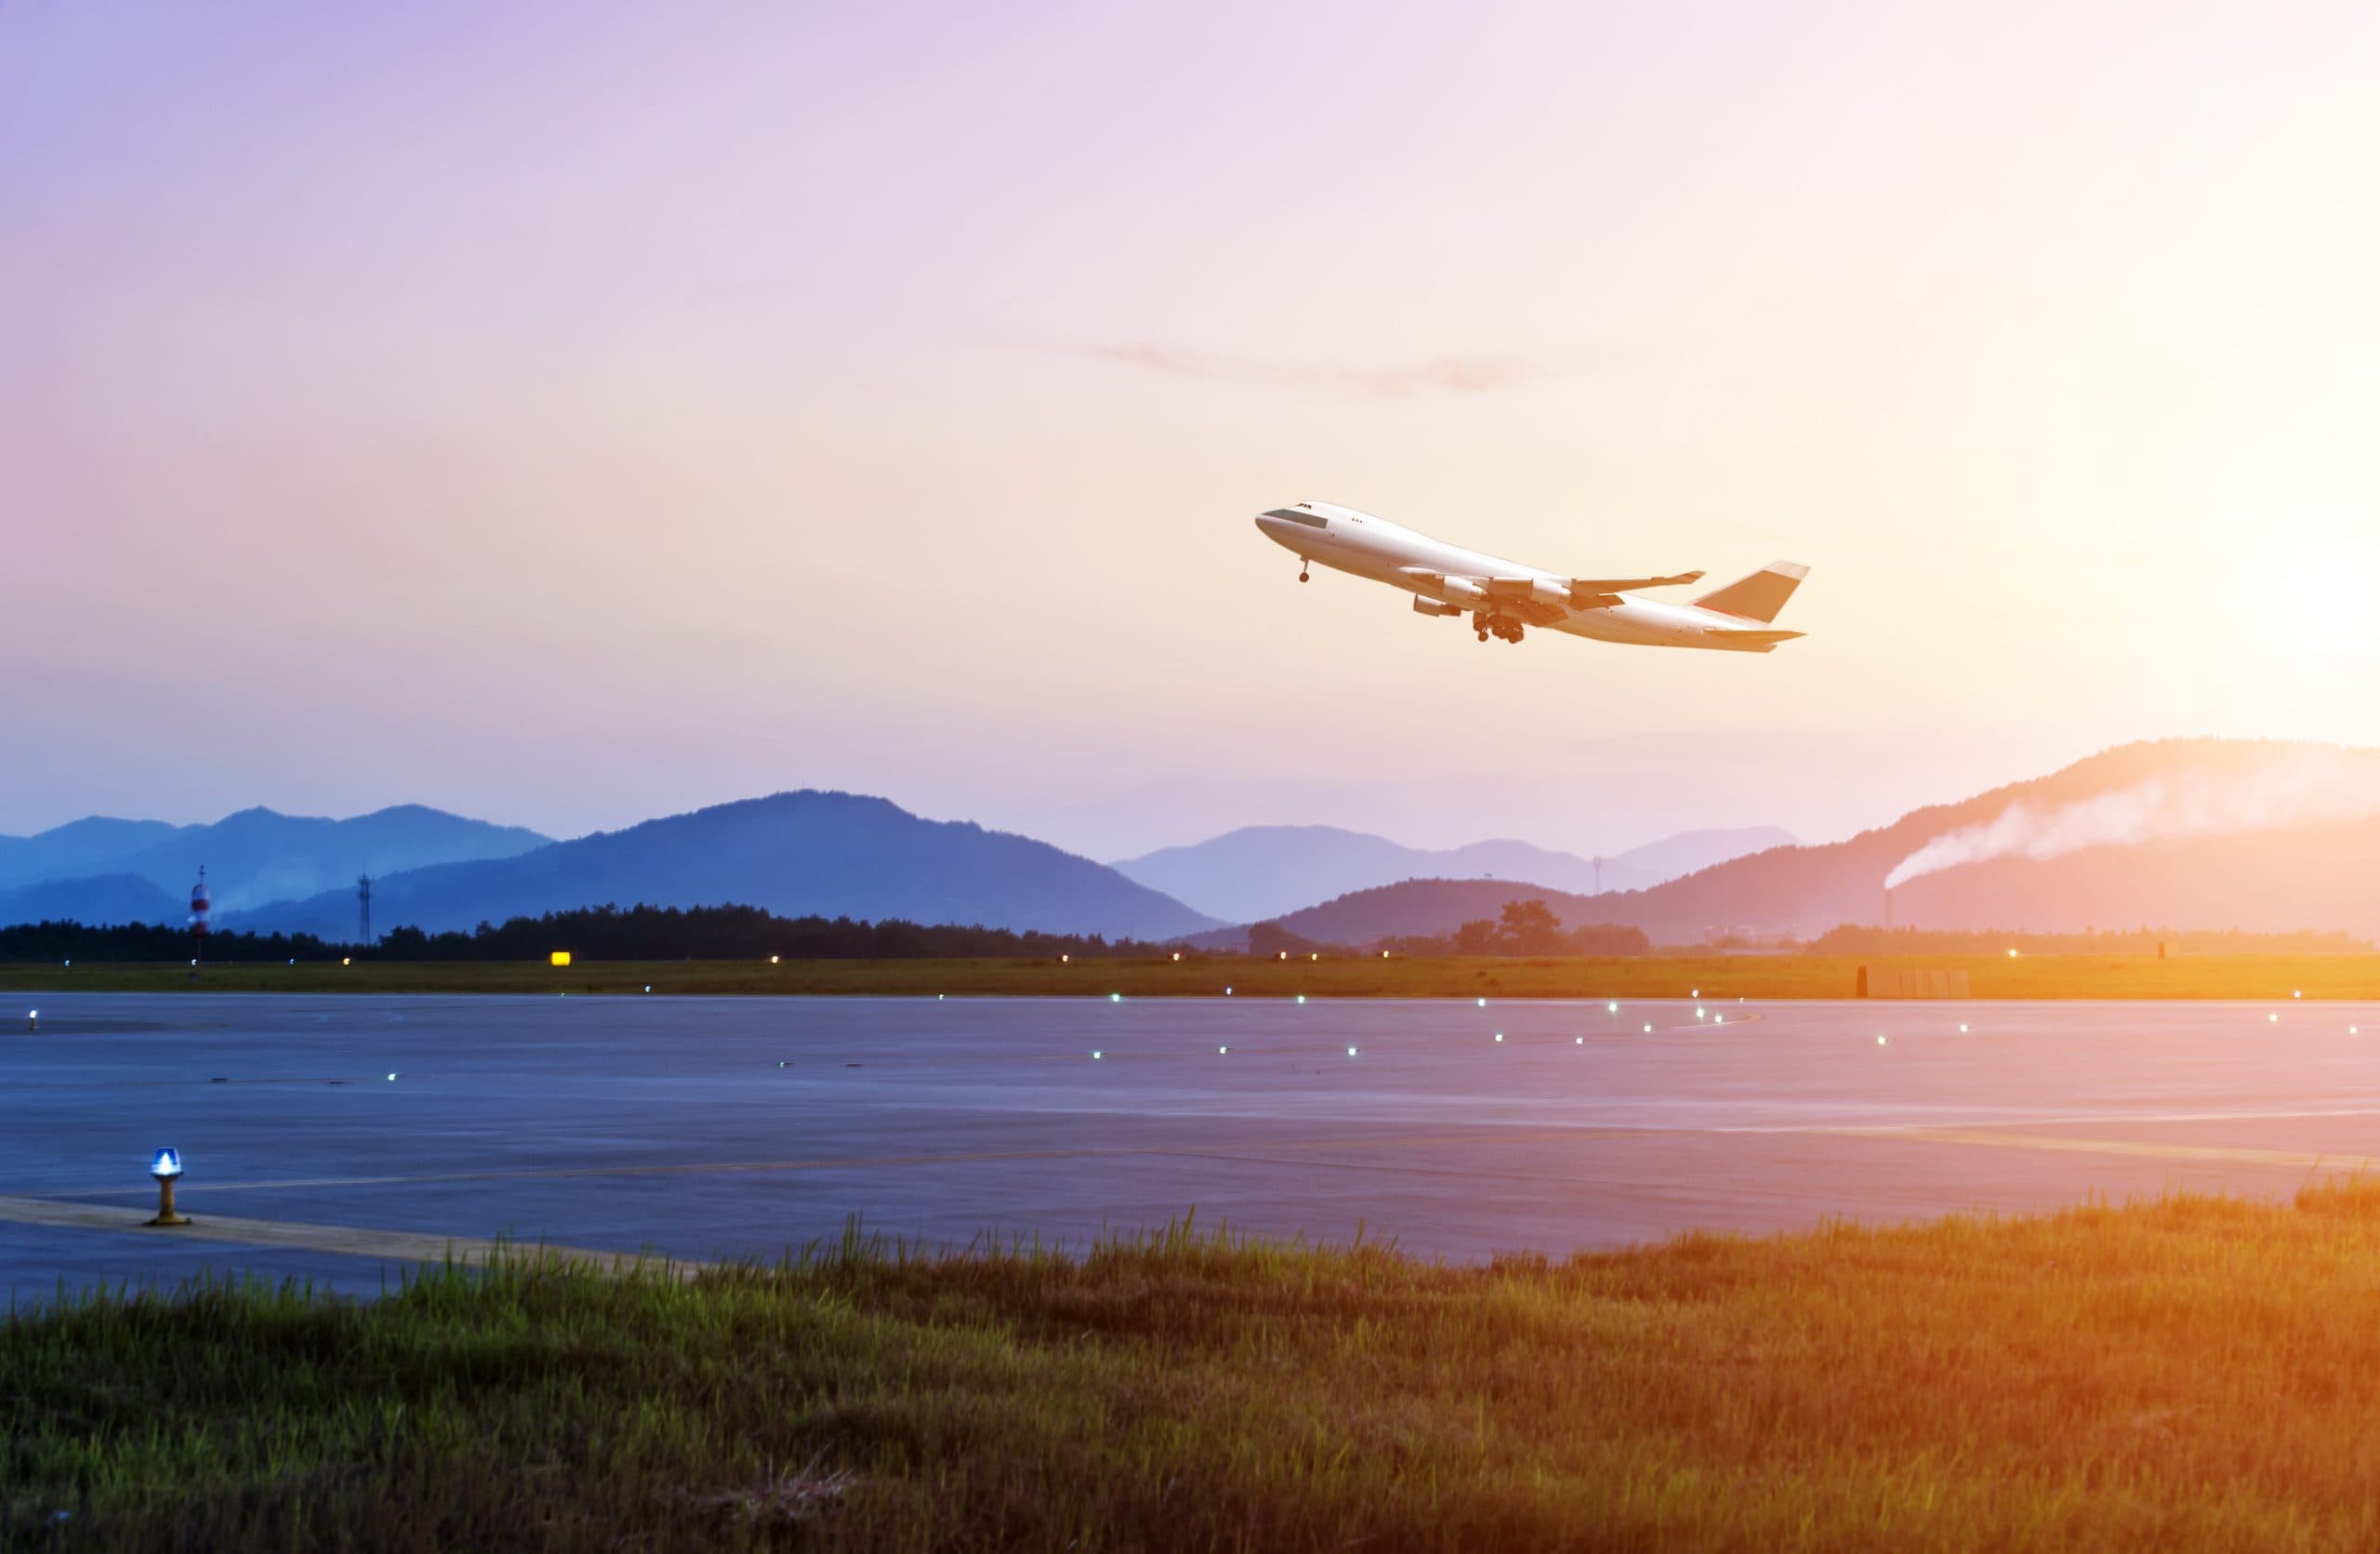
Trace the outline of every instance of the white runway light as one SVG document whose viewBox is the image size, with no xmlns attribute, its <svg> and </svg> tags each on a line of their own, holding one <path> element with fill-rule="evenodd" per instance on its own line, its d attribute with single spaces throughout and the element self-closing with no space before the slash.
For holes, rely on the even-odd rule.
<svg viewBox="0 0 2380 1554">
<path fill-rule="evenodd" d="M 1219 1055 L 1227 1055 L 1228 1051 L 1227 1045 L 1219 1046 L 1217 1050 Z"/>
<path fill-rule="evenodd" d="M 1112 1003 L 1120 1003 L 1120 992 L 1111 992 L 1110 997 Z"/>
<path fill-rule="evenodd" d="M 1301 994 L 1297 996 L 1296 1001 L 1297 1004 L 1303 1005 L 1306 1002 L 1305 995 Z"/>
<path fill-rule="evenodd" d="M 1876 1038 L 1876 1043 L 1881 1046 L 1887 1044 L 1887 1038 L 1883 1034 L 1878 1034 Z"/>
<path fill-rule="evenodd" d="M 1104 1053 L 1100 1050 L 1094 1050 L 1091 1056 L 1095 1060 L 1099 1060 L 1103 1058 Z"/>
<path fill-rule="evenodd" d="M 1611 1002 L 1606 1003 L 1607 1012 L 1617 1013 L 1620 1005 L 1615 1002 Z"/>
<path fill-rule="evenodd" d="M 1580 1045 L 1583 1046 L 1583 1036 L 1574 1038 L 1574 1044 Z"/>
<path fill-rule="evenodd" d="M 1646 1023 L 1643 1027 L 1644 1033 L 1649 1034 L 1653 1032 L 1653 1027 L 1650 1023 Z"/>
<path fill-rule="evenodd" d="M 1358 1050 L 1356 1046 L 1351 1045 L 1346 1048 L 1346 1055 L 1351 1058 L 1356 1056 Z"/>
<path fill-rule="evenodd" d="M 1494 1041 L 1499 1043 L 1502 1043 L 1505 1040 L 1503 1032 L 1496 1032 L 1494 1035 Z"/>
<path fill-rule="evenodd" d="M 1968 1024 L 1961 1023 L 1958 1028 L 1960 1033 L 1964 1034 L 1969 1032 L 1969 1028 Z"/>
</svg>

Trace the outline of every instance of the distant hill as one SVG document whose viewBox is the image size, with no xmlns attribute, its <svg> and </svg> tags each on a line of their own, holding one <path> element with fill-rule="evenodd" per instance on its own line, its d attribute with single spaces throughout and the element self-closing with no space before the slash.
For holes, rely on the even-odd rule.
<svg viewBox="0 0 2380 1554">
<path fill-rule="evenodd" d="M 1246 827 L 1193 845 L 1167 848 L 1112 865 L 1121 873 L 1218 918 L 1242 923 L 1276 918 L 1331 897 L 1406 880 L 1489 878 L 1523 882 L 1555 891 L 1585 894 L 1596 889 L 1597 869 L 1593 859 L 1517 841 L 1493 840 L 1436 851 L 1409 847 L 1382 837 L 1327 825 Z M 1793 843 L 1792 834 L 1775 827 L 1688 831 L 1603 858 L 1601 883 L 1606 890 L 1639 889 L 1736 857 Z"/>
<path fill-rule="evenodd" d="M 605 903 L 683 907 L 741 903 L 789 917 L 806 914 L 1166 939 L 1216 926 L 1215 921 L 1097 863 L 1034 840 L 970 824 L 924 820 L 880 798 L 805 790 L 729 804 L 549 845 L 509 858 L 440 866 L 388 875 L 374 885 L 376 925 L 411 924 L 434 932 Z M 226 926 L 347 935 L 355 914 L 351 891 L 336 891 L 226 917 Z"/>
<path fill-rule="evenodd" d="M 0 923 L 74 916 L 68 904 L 91 900 L 95 880 L 126 877 L 142 879 L 168 898 L 171 922 L 186 917 L 188 894 L 203 864 L 218 913 L 341 888 L 351 894 L 358 873 L 382 874 L 440 863 L 510 857 L 549 843 L 549 839 L 522 828 L 499 826 L 419 805 L 401 805 L 346 819 L 285 816 L 262 806 L 241 811 L 211 824 L 187 826 L 93 817 L 28 837 L 0 838 Z M 121 893 L 113 898 L 127 907 L 138 897 Z"/>
<path fill-rule="evenodd" d="M 1929 856 L 1940 867 L 1908 879 L 1892 892 L 1891 917 L 1899 925 L 1945 928 L 2023 928 L 2061 932 L 2146 924 L 2274 932 L 2334 928 L 2368 936 L 2380 928 L 2380 897 L 2359 864 L 2380 857 L 2380 750 L 2282 742 L 2201 739 L 2138 743 L 2105 751 L 2051 774 L 1951 804 L 1920 809 L 1887 826 L 1829 846 L 1788 849 L 1729 862 L 1640 894 L 1612 911 L 1665 940 L 1691 938 L 1728 924 L 1811 937 L 1841 923 L 1881 923 L 1886 914 L 1884 881 Z"/>
<path fill-rule="evenodd" d="M 100 876 L 123 861 L 164 842 L 185 829 L 167 822 L 93 817 L 70 822 L 32 836 L 0 836 L 0 890 L 49 880 Z"/>
<path fill-rule="evenodd" d="M 1912 814 L 1840 843 L 1781 847 L 1729 860 L 1647 889 L 1592 896 L 1537 890 L 1569 928 L 1604 921 L 1642 926 L 1658 943 L 1693 943 L 1731 932 L 1814 937 L 1841 923 L 1880 923 L 1887 916 L 1884 881 L 1900 870 L 1908 877 L 1892 892 L 1891 917 L 1899 926 L 2071 932 L 2147 925 L 2281 933 L 2309 929 L 2380 935 L 2380 888 L 2371 864 L 2380 857 L 2380 750 L 2265 741 L 2175 740 L 2121 746 L 2041 777 Z M 1288 931 L 1319 941 L 1360 945 L 1392 935 L 1443 935 L 1525 893 L 1503 880 L 1418 880 L 1348 895 L 1277 919 Z"/>
<path fill-rule="evenodd" d="M 150 923 L 182 924 L 188 916 L 187 895 L 178 897 L 138 876 L 117 874 L 0 889 L 0 925 L 56 921 L 95 924 Z"/>
<path fill-rule="evenodd" d="M 1323 903 L 1270 920 L 1298 937 L 1329 945 L 1368 947 L 1383 938 L 1444 936 L 1469 921 L 1497 918 L 1504 904 L 1514 899 L 1543 899 L 1567 928 L 1575 928 L 1593 922 L 1624 921 L 1599 914 L 1595 904 L 1616 898 L 1554 891 L 1532 884 L 1499 879 L 1415 879 L 1348 893 Z M 1244 925 L 1201 933 L 1186 942 L 1206 950 L 1237 950 L 1246 947 L 1247 929 Z"/>
</svg>

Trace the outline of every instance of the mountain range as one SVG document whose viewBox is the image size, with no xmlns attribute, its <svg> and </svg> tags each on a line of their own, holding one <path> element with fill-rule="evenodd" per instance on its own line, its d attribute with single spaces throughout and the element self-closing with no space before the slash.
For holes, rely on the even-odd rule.
<svg viewBox="0 0 2380 1554">
<path fill-rule="evenodd" d="M 375 883 L 375 921 L 437 932 L 588 905 L 749 905 L 787 916 L 813 914 L 1167 939 L 1218 926 L 1217 921 L 1092 861 L 1038 841 L 967 823 L 925 820 L 879 797 L 802 790 L 728 804 L 562 842 L 504 859 L 439 865 L 391 875 Z M 300 930 L 338 937 L 355 919 L 351 889 L 227 916 L 225 926 Z"/>
<path fill-rule="evenodd" d="M 2380 937 L 2380 898 L 2370 866 L 2380 857 L 2380 750 L 2282 742 L 2203 739 L 2134 743 L 1953 804 L 1925 807 L 1839 843 L 1785 846 L 1726 861 L 1643 890 L 1590 895 L 1537 891 L 1567 927 L 1607 922 L 1642 927 L 1659 943 L 1698 943 L 1728 934 L 1808 938 L 1844 923 L 1955 929 L 2019 928 L 2048 932 L 2143 926 L 2284 932 L 2313 928 Z M 1418 880 L 1353 893 L 1278 918 L 1281 927 L 1318 942 L 1362 946 L 1390 936 L 1445 935 L 1522 894 L 1507 881 Z M 1229 935 L 1207 935 L 1200 942 L 1223 945 Z"/>
<path fill-rule="evenodd" d="M 1604 861 L 1606 883 L 1681 867 L 1678 877 L 1598 893 L 1567 889 L 1593 861 L 1507 841 L 1432 853 L 1329 827 L 1258 828 L 1107 866 L 1026 837 L 917 817 L 880 798 L 811 790 L 734 803 L 563 842 L 409 805 L 340 822 L 247 810 L 207 827 L 95 818 L 27 838 L 0 838 L 0 923 L 49 917 L 179 923 L 199 864 L 206 864 L 222 926 L 298 929 L 344 940 L 355 925 L 354 874 L 373 871 L 375 924 L 439 930 L 588 906 L 748 904 L 774 911 L 1233 944 L 1252 916 L 1314 940 L 1361 947 L 1384 936 L 1441 936 L 1516 898 L 1543 897 L 1566 924 L 1626 923 L 1673 945 L 1730 934 L 1808 938 L 1844 923 L 1941 928 L 2336 930 L 2379 938 L 2380 750 L 2211 738 L 2132 744 L 1952 804 L 1927 807 L 1840 843 L 1802 846 L 1764 830 L 1694 833 Z M 1287 899 L 1301 878 L 1308 905 L 1263 915 L 1246 908 Z"/>
<path fill-rule="evenodd" d="M 1408 847 L 1378 836 L 1324 825 L 1245 827 L 1196 844 L 1168 848 L 1112 864 L 1119 873 L 1225 922 L 1246 923 L 1295 911 L 1326 898 L 1413 879 L 1501 879 L 1574 894 L 1645 888 L 1725 860 L 1795 842 L 1792 834 L 1777 827 L 1688 831 L 1596 860 L 1514 840 L 1491 840 L 1438 851 Z"/>
<path fill-rule="evenodd" d="M 205 825 L 91 817 L 27 837 L 0 837 L 0 923 L 64 916 L 86 921 L 178 922 L 187 915 L 189 895 L 204 865 L 216 909 L 223 913 L 335 889 L 348 893 L 351 925 L 355 883 L 359 873 L 386 874 L 433 864 L 501 858 L 548 845 L 551 839 L 523 828 L 501 826 L 407 804 L 345 819 L 287 816 L 264 807 L 248 808 Z"/>
</svg>

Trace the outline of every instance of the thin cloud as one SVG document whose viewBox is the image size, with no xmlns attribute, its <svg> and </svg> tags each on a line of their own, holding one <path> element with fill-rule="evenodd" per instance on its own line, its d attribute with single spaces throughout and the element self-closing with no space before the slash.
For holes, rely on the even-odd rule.
<svg viewBox="0 0 2380 1554">
<path fill-rule="evenodd" d="M 1082 354 L 1177 378 L 1286 387 L 1328 388 L 1392 397 L 1432 392 L 1491 392 L 1550 375 L 1544 365 L 1507 358 L 1452 355 L 1382 366 L 1316 366 L 1272 363 L 1188 351 L 1145 343 L 1080 347 Z"/>
</svg>

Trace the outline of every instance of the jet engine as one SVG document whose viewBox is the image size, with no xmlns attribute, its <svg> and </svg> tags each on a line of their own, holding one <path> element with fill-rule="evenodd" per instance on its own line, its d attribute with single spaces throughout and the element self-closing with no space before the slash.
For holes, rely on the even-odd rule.
<svg viewBox="0 0 2380 1554">
<path fill-rule="evenodd" d="M 1464 610 L 1462 605 L 1423 598 L 1417 595 L 1413 601 L 1413 608 L 1418 613 L 1434 617 L 1452 617 L 1463 615 Z"/>
</svg>

